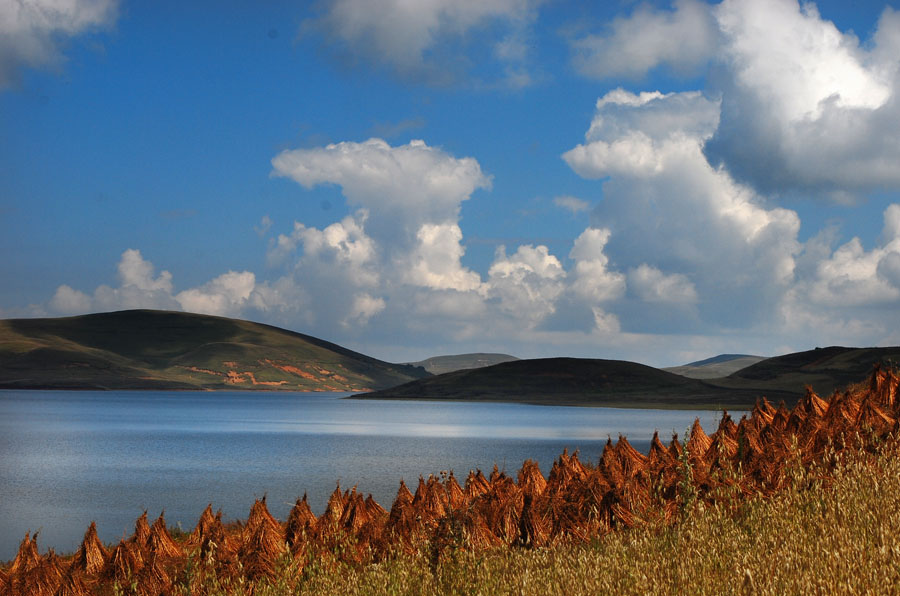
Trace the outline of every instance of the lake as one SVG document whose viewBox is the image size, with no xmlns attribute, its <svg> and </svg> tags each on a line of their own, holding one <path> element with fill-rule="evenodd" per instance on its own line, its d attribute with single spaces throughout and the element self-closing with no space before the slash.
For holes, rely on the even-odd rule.
<svg viewBox="0 0 900 596">
<path fill-rule="evenodd" d="M 12 559 L 26 531 L 40 530 L 38 543 L 42 553 L 49 547 L 61 552 L 74 552 L 90 522 L 95 519 L 101 540 L 111 543 L 132 533 L 134 521 L 146 508 L 151 521 L 164 509 L 167 522 L 191 530 L 208 502 L 222 509 L 225 520 L 246 518 L 254 499 L 266 495 L 271 514 L 284 521 L 296 498 L 307 493 L 314 512 L 320 515 L 338 480 L 343 488 L 357 487 L 389 509 L 402 478 L 414 489 L 419 477 L 452 469 L 461 483 L 471 468 L 489 472 L 495 464 L 513 477 L 526 458 L 536 459 L 545 475 L 564 448 L 579 449 L 582 459 L 596 463 L 609 436 L 625 435 L 635 447 L 646 452 L 655 429 L 667 443 L 673 431 L 683 434 L 697 416 L 708 433 L 716 429 L 720 412 L 538 406 L 524 404 L 353 400 L 343 393 L 222 392 L 134 392 L 0 391 L 0 561 Z"/>
</svg>

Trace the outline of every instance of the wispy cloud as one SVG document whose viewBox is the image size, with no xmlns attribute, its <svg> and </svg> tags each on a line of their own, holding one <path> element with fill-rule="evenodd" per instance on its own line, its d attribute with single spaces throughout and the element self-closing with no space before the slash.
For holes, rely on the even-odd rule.
<svg viewBox="0 0 900 596">
<path fill-rule="evenodd" d="M 569 211 L 574 215 L 581 213 L 588 212 L 591 206 L 589 202 L 570 195 L 562 195 L 554 198 L 553 202 L 556 206 Z"/>
</svg>

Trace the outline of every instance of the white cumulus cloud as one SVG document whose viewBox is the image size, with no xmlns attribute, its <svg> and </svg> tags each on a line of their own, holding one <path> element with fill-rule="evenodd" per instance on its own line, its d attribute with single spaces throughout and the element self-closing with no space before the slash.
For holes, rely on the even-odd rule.
<svg viewBox="0 0 900 596">
<path fill-rule="evenodd" d="M 736 176 L 764 192 L 802 191 L 844 200 L 880 188 L 900 188 L 900 170 L 893 166 L 900 161 L 900 108 L 897 103 L 900 21 L 892 9 L 885 9 L 871 45 L 863 45 L 855 36 L 839 31 L 833 23 L 822 19 L 813 3 L 798 4 L 795 0 L 724 1 L 714 10 L 722 35 L 722 60 L 725 76 L 721 78 L 722 112 L 720 125 L 705 150 L 714 163 L 722 163 Z"/>
<path fill-rule="evenodd" d="M 461 259 L 464 253 L 461 243 L 463 235 L 459 226 L 455 224 L 424 224 L 417 235 L 418 244 L 411 258 L 412 264 L 407 278 L 412 284 L 437 289 L 451 289 L 461 291 L 479 291 L 482 285 L 480 275 L 461 266 Z"/>
<path fill-rule="evenodd" d="M 605 78 L 617 76 L 640 77 L 662 64 L 684 73 L 694 72 L 708 62 L 716 48 L 718 32 L 708 4 L 694 0 L 681 0 L 676 2 L 673 10 L 657 10 L 641 4 L 630 16 L 616 18 L 608 25 L 603 33 L 590 35 L 571 41 L 575 66 L 583 75 L 595 78 Z"/>
<path fill-rule="evenodd" d="M 628 274 L 628 286 L 643 302 L 656 303 L 672 302 L 677 303 L 693 303 L 697 301 L 697 293 L 693 283 L 685 276 L 677 273 L 666 274 L 656 268 L 646 264 L 642 264 L 636 268 L 630 270 Z"/>
<path fill-rule="evenodd" d="M 413 241 L 422 224 L 456 222 L 460 206 L 476 189 L 490 188 L 491 182 L 474 158 L 454 158 L 439 148 L 429 146 L 421 140 L 414 140 L 406 145 L 393 147 L 381 139 L 374 138 L 361 143 L 343 142 L 318 148 L 287 150 L 273 158 L 273 175 L 289 177 L 309 189 L 322 184 L 338 184 L 349 203 L 368 209 L 371 216 L 370 224 L 390 236 L 402 233 L 407 242 Z"/>
<path fill-rule="evenodd" d="M 61 47 L 68 38 L 109 26 L 114 22 L 117 14 L 117 0 L 3 0 L 0 4 L 0 90 L 17 81 L 19 69 L 23 67 L 41 67 L 57 65 L 62 60 Z"/>
<path fill-rule="evenodd" d="M 465 55 L 465 48 L 461 43 L 471 31 L 478 29 L 481 34 L 491 36 L 495 57 L 505 72 L 506 84 L 513 86 L 526 85 L 531 81 L 526 69 L 528 28 L 535 17 L 540 0 L 424 0 L 413 2 L 402 0 L 333 0 L 324 3 L 321 16 L 305 23 L 304 27 L 322 32 L 338 52 L 354 61 L 373 62 L 386 65 L 390 70 L 404 77 L 422 78 L 444 84 L 451 76 L 450 71 L 459 67 L 460 55 Z M 488 27 L 500 25 L 503 32 L 499 38 L 494 38 L 495 32 Z"/>
<path fill-rule="evenodd" d="M 177 294 L 175 298 L 185 311 L 223 316 L 238 316 L 248 301 L 256 286 L 255 274 L 248 271 L 239 272 L 229 271 L 208 282 L 200 287 L 183 291 Z"/>
<path fill-rule="evenodd" d="M 881 245 L 867 251 L 863 247 L 859 238 L 854 238 L 839 247 L 828 257 L 818 262 L 814 276 L 798 288 L 809 303 L 833 307 L 848 307 L 874 305 L 889 303 L 900 304 L 900 224 L 900 205 L 892 204 L 885 210 L 884 217 L 885 223 Z"/>
<path fill-rule="evenodd" d="M 566 274 L 559 260 L 551 254 L 546 246 L 522 245 L 511 255 L 507 255 L 504 246 L 499 247 L 493 263 L 488 272 L 490 294 L 499 299 L 502 310 L 526 321 L 537 323 L 555 311 L 555 302 L 565 289 L 564 281 Z"/>
<path fill-rule="evenodd" d="M 92 298 L 83 292 L 74 289 L 69 286 L 64 284 L 59 286 L 56 291 L 49 304 L 50 309 L 57 314 L 69 315 L 83 314 L 91 311 Z"/>
<path fill-rule="evenodd" d="M 727 171 L 711 167 L 702 151 L 704 140 L 714 132 L 717 122 L 717 102 L 692 92 L 672 94 L 646 93 L 638 95 L 615 89 L 597 102 L 597 113 L 583 143 L 562 156 L 575 172 L 586 178 L 603 179 L 604 198 L 591 215 L 594 228 L 611 230 L 604 250 L 621 268 L 644 272 L 644 276 L 632 274 L 636 292 L 648 288 L 647 270 L 640 266 L 651 267 L 666 276 L 676 273 L 686 278 L 667 278 L 690 297 L 686 279 L 690 279 L 708 324 L 743 326 L 765 317 L 785 293 L 793 279 L 794 259 L 800 248 L 797 238 L 800 222 L 794 211 L 766 207 L 762 198 L 751 189 L 734 181 Z"/>
<path fill-rule="evenodd" d="M 153 263 L 145 259 L 138 249 L 128 249 L 123 252 L 117 267 L 120 284 L 117 288 L 106 285 L 99 285 L 91 295 L 66 285 L 59 286 L 48 305 L 51 311 L 61 314 L 74 314 L 142 308 L 185 311 L 230 316 L 237 316 L 249 302 L 256 289 L 255 275 L 251 272 L 238 272 L 230 271 L 196 288 L 191 288 L 173 295 L 174 287 L 171 274 L 164 270 L 157 275 Z"/>
<path fill-rule="evenodd" d="M 609 258 L 603 253 L 610 236 L 610 229 L 588 228 L 576 239 L 569 256 L 575 261 L 575 280 L 572 285 L 574 293 L 589 304 L 593 304 L 610 301 L 621 297 L 625 293 L 626 281 L 624 274 L 609 269 Z"/>
</svg>

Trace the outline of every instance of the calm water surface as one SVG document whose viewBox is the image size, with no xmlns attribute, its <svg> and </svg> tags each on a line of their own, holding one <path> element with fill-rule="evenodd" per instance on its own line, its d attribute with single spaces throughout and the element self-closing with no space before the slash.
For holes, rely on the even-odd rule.
<svg viewBox="0 0 900 596">
<path fill-rule="evenodd" d="M 579 449 L 583 459 L 596 462 L 608 437 L 623 434 L 639 449 L 647 451 L 654 429 L 667 441 L 673 431 L 683 434 L 697 416 L 710 433 L 718 423 L 718 412 L 559 407 L 513 404 L 351 400 L 343 393 L 268 393 L 0 391 L 0 561 L 11 559 L 26 531 L 40 530 L 38 543 L 41 550 L 74 551 L 91 520 L 96 520 L 101 539 L 110 543 L 132 532 L 134 521 L 146 508 L 152 521 L 164 508 L 167 522 L 191 530 L 207 503 L 222 509 L 225 520 L 245 518 L 254 499 L 265 495 L 272 514 L 284 521 L 295 499 L 307 492 L 315 514 L 321 513 L 338 480 L 344 489 L 355 485 L 389 509 L 401 478 L 415 484 L 419 476 L 453 469 L 462 483 L 469 469 L 491 470 L 494 464 L 514 475 L 526 457 L 538 461 L 545 476 L 563 448 Z"/>
</svg>

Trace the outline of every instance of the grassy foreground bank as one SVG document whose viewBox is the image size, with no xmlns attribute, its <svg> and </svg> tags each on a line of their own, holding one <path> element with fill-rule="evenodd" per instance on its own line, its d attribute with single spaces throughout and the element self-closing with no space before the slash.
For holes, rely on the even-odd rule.
<svg viewBox="0 0 900 596">
<path fill-rule="evenodd" d="M 200 570 L 177 588 L 184 594 L 302 594 L 347 595 L 404 594 L 651 594 L 900 594 L 900 444 L 895 439 L 880 445 L 873 453 L 848 451 L 829 472 L 827 481 L 816 469 L 791 468 L 789 487 L 770 498 L 756 497 L 709 506 L 688 502 L 677 524 L 667 527 L 648 526 L 608 534 L 592 543 L 530 550 L 502 548 L 480 552 L 446 549 L 437 563 L 427 551 L 365 566 L 335 562 L 309 565 L 297 576 L 285 567 L 274 581 L 258 584 L 254 590 L 242 585 L 223 586 L 203 582 Z"/>
</svg>

